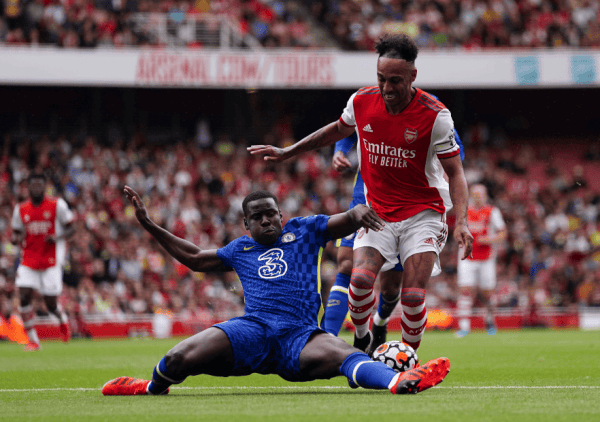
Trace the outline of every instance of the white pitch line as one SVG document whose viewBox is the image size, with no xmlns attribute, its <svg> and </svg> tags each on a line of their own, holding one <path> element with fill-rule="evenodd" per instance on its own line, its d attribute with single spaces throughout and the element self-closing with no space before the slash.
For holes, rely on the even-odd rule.
<svg viewBox="0 0 600 422">
<path fill-rule="evenodd" d="M 224 386 L 220 387 L 170 387 L 174 390 L 261 390 L 282 389 L 305 390 L 344 390 L 353 391 L 344 386 L 316 386 L 312 387 L 290 386 L 269 387 L 247 386 Z M 439 386 L 434 388 L 449 389 L 469 389 L 473 390 L 494 389 L 600 389 L 600 386 Z M 100 391 L 102 388 L 40 388 L 36 389 L 0 389 L 0 393 L 15 392 L 39 392 L 62 391 Z"/>
</svg>

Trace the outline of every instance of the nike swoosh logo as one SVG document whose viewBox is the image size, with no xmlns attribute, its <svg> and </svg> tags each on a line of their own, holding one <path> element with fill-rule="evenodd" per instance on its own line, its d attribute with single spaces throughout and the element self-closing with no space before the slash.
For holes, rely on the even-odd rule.
<svg viewBox="0 0 600 422">
<path fill-rule="evenodd" d="M 250 247 L 245 246 L 244 249 L 244 251 L 250 250 L 251 249 L 255 247 L 256 246 L 248 246 Z"/>
</svg>

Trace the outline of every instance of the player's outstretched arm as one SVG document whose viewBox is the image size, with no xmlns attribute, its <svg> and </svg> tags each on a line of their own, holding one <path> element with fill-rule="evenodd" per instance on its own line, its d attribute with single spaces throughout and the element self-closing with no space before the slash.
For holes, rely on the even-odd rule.
<svg viewBox="0 0 600 422">
<path fill-rule="evenodd" d="M 372 209 L 362 204 L 359 204 L 344 213 L 336 214 L 330 217 L 327 225 L 327 229 L 332 239 L 337 239 L 347 236 L 362 227 L 364 227 L 368 230 L 380 231 L 383 227 L 385 223 Z"/>
<path fill-rule="evenodd" d="M 329 124 L 314 132 L 291 146 L 284 148 L 280 148 L 269 145 L 252 145 L 246 149 L 253 155 L 263 155 L 265 161 L 271 161 L 280 162 L 304 152 L 319 149 L 332 144 L 349 135 L 354 132 L 354 128 L 345 126 L 340 121 L 336 121 Z"/>
<path fill-rule="evenodd" d="M 178 237 L 157 225 L 150 219 L 146 208 L 141 198 L 137 192 L 128 186 L 124 186 L 124 192 L 127 199 L 131 201 L 135 209 L 135 214 L 142 227 L 152 235 L 170 255 L 189 268 L 193 271 L 199 272 L 220 271 L 231 271 L 229 267 L 225 266 L 217 255 L 216 250 L 202 250 L 197 246 L 192 243 Z"/>
<path fill-rule="evenodd" d="M 459 248 L 464 248 L 464 252 L 461 259 L 465 259 L 471 255 L 473 246 L 473 237 L 468 228 L 468 188 L 461 160 L 459 154 L 452 157 L 440 159 L 443 168 L 448 176 L 449 182 L 450 195 L 456 215 L 456 225 L 453 234 L 458 243 Z"/>
</svg>

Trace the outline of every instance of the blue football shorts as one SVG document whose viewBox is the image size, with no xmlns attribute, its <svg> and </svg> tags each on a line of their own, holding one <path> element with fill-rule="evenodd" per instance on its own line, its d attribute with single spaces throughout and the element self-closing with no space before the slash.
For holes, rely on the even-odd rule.
<svg viewBox="0 0 600 422">
<path fill-rule="evenodd" d="M 324 332 L 315 324 L 303 324 L 282 319 L 272 314 L 255 314 L 257 313 L 234 318 L 225 322 L 214 325 L 224 331 L 231 343 L 235 360 L 232 376 L 242 376 L 254 373 L 265 374 L 276 374 L 289 381 L 303 381 L 299 366 L 299 356 L 313 332 Z"/>
</svg>

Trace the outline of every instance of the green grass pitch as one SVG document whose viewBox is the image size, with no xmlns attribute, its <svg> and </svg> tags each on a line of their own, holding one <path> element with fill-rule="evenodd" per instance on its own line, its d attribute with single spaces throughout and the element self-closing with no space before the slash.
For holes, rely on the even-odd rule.
<svg viewBox="0 0 600 422">
<path fill-rule="evenodd" d="M 350 390 L 344 377 L 306 383 L 289 383 L 276 376 L 260 376 L 218 378 L 206 376 L 190 377 L 182 384 L 173 388 L 167 397 L 103 397 L 100 389 L 107 380 L 124 375 L 148 379 L 155 364 L 179 340 L 75 340 L 70 343 L 44 342 L 41 352 L 25 353 L 20 345 L 0 342 L 0 420 L 13 421 L 194 421 L 362 421 L 519 421 L 600 421 L 600 331 L 524 330 L 503 332 L 490 336 L 483 333 L 475 333 L 458 340 L 449 332 L 426 332 L 419 355 L 423 362 L 439 356 L 447 356 L 451 362 L 451 372 L 441 385 L 416 395 L 394 396 L 387 391 Z M 399 338 L 399 333 L 390 333 L 389 339 Z"/>
</svg>

